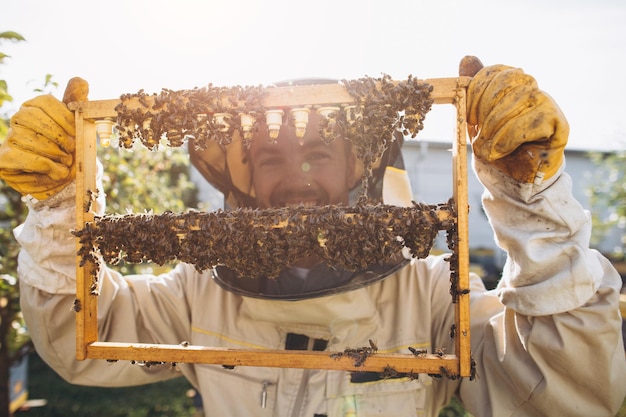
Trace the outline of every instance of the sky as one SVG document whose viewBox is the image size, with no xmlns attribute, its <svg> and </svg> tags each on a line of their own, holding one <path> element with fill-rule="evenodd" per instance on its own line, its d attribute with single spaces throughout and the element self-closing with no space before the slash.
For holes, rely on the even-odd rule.
<svg viewBox="0 0 626 417">
<path fill-rule="evenodd" d="M 68 79 L 78 75 L 89 81 L 91 100 L 110 99 L 142 89 L 151 94 L 165 88 L 177 90 L 204 86 L 261 85 L 292 78 L 323 77 L 350 79 L 387 74 L 395 79 L 453 77 L 457 75 L 459 60 L 466 55 L 477 55 L 485 65 L 504 64 L 519 67 L 536 78 L 540 87 L 556 100 L 570 123 L 569 149 L 613 150 L 626 148 L 626 2 L 622 0 L 472 0 L 325 0 L 309 1 L 277 0 L 113 0 L 94 2 L 74 0 L 9 0 L 1 6 L 0 31 L 14 31 L 26 38 L 26 42 L 0 42 L 0 51 L 10 55 L 0 67 L 0 79 L 6 80 L 14 100 L 0 110 L 9 114 L 41 87 L 47 73 L 61 86 L 51 92 L 60 98 Z M 421 136 L 430 140 L 447 140 L 453 130 L 434 114 L 431 120 L 446 127 L 429 129 L 428 118 Z"/>
</svg>

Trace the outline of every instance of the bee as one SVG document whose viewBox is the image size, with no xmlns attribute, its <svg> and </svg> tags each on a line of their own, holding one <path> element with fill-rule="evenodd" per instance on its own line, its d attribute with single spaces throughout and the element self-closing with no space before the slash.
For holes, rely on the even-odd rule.
<svg viewBox="0 0 626 417">
<path fill-rule="evenodd" d="M 143 89 L 140 89 L 137 94 L 138 101 L 145 107 L 149 107 L 149 105 L 145 97 L 146 97 L 146 95 Z"/>
<path fill-rule="evenodd" d="M 188 341 L 184 341 L 180 343 L 180 346 L 184 347 L 188 347 L 190 344 L 190 342 Z"/>
<path fill-rule="evenodd" d="M 356 367 L 360 367 L 364 363 L 368 356 L 368 354 L 364 352 L 360 354 L 358 355 L 360 356 L 355 357 L 354 366 Z"/>
<path fill-rule="evenodd" d="M 143 365 L 144 366 L 147 368 L 149 368 L 153 366 L 161 366 L 165 364 L 165 362 L 159 361 L 145 361 Z"/>
<path fill-rule="evenodd" d="M 416 373 L 412 371 L 404 374 L 403 375 L 410 379 L 411 381 L 420 379 L 419 378 L 419 373 Z"/>
<path fill-rule="evenodd" d="M 81 311 L 82 308 L 80 300 L 77 298 L 76 298 L 73 303 L 71 310 L 72 312 L 72 310 L 77 313 Z"/>
<path fill-rule="evenodd" d="M 92 202 L 96 200 L 99 194 L 99 190 L 93 191 L 88 189 L 87 191 L 86 189 L 86 199 L 84 203 L 84 209 L 85 213 L 88 213 L 91 209 Z"/>
<path fill-rule="evenodd" d="M 427 354 L 427 350 L 425 349 L 417 349 L 410 346 L 407 348 L 416 356 L 421 356 Z"/>
<path fill-rule="evenodd" d="M 378 347 L 372 339 L 369 339 L 369 343 L 372 350 L 372 353 L 374 353 L 378 351 Z"/>
<path fill-rule="evenodd" d="M 380 375 L 382 379 L 386 379 L 395 378 L 399 377 L 400 375 L 396 369 L 390 366 L 386 366 L 383 371 Z"/>
<path fill-rule="evenodd" d="M 350 357 L 354 360 L 354 367 L 358 367 L 362 365 L 370 354 L 370 348 L 363 347 L 365 348 L 346 348 L 343 353 Z"/>
<path fill-rule="evenodd" d="M 448 379 L 455 380 L 460 378 L 460 376 L 459 375 L 449 371 L 448 369 L 443 366 L 441 366 L 440 369 L 441 375 L 447 377 Z"/>
<path fill-rule="evenodd" d="M 440 357 L 443 357 L 445 354 L 445 348 L 439 348 L 436 350 L 436 354 Z"/>
<path fill-rule="evenodd" d="M 478 374 L 476 368 L 476 363 L 472 356 L 471 359 L 470 372 L 470 376 L 469 380 L 472 381 L 473 381 L 478 378 Z"/>
<path fill-rule="evenodd" d="M 83 208 L 85 213 L 89 213 L 91 209 L 92 200 L 88 198 L 84 202 Z M 88 190 L 87 193 L 89 196 L 89 191 L 91 190 Z"/>
<path fill-rule="evenodd" d="M 450 327 L 450 331 L 449 334 L 451 339 L 454 339 L 456 335 L 456 324 L 452 324 Z"/>
</svg>

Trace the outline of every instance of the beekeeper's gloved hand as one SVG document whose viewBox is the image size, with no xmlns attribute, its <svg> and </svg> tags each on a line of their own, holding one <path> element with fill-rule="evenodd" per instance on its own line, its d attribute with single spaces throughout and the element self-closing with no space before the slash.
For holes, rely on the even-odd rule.
<svg viewBox="0 0 626 417">
<path fill-rule="evenodd" d="M 68 185 L 75 177 L 75 132 L 74 115 L 65 105 L 70 102 L 87 100 L 88 82 L 77 77 L 69 81 L 62 102 L 50 95 L 41 95 L 25 102 L 11 119 L 9 133 L 0 147 L 0 178 L 23 195 L 30 195 L 39 200 L 43 200 L 56 194 Z"/>
<path fill-rule="evenodd" d="M 564 115 L 552 98 L 538 88 L 537 83 L 533 77 L 524 73 L 522 69 L 501 65 L 483 67 L 477 58 L 467 56 L 461 62 L 459 74 L 473 76 L 468 88 L 467 99 L 467 119 L 473 152 L 476 158 L 491 164 L 509 176 L 522 183 L 539 183 L 552 177 L 559 171 L 564 159 L 564 148 L 568 140 L 569 127 Z"/>
</svg>

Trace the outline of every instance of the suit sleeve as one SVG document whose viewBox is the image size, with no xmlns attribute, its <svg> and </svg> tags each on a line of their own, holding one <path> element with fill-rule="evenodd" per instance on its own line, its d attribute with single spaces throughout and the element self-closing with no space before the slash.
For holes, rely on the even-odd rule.
<svg viewBox="0 0 626 417">
<path fill-rule="evenodd" d="M 591 225 L 590 216 L 572 196 L 570 178 L 564 171 L 543 185 L 518 183 L 492 167 L 475 160 L 475 170 L 486 189 L 482 199 L 498 244 L 508 255 L 501 280 L 494 294 L 504 306 L 503 311 L 491 316 L 482 314 L 490 309 L 491 297 L 483 295 L 472 302 L 472 345 L 478 372 L 478 381 L 465 381 L 461 384 L 460 395 L 465 405 L 476 415 L 569 415 L 615 415 L 626 393 L 626 363 L 621 332 L 622 321 L 619 311 L 619 295 L 622 280 L 608 260 L 589 247 Z"/>
<path fill-rule="evenodd" d="M 75 227 L 74 190 L 71 186 L 50 199 L 32 204 L 25 222 L 13 231 L 22 248 L 19 255 L 20 298 L 22 311 L 38 354 L 63 378 L 69 382 L 82 385 L 110 386 L 139 385 L 180 376 L 181 372 L 169 364 L 148 367 L 132 365 L 128 361 L 110 362 L 102 360 L 76 360 L 76 339 L 74 302 L 75 298 L 76 256 L 76 238 L 70 233 Z M 182 300 L 187 296 L 185 285 L 193 275 L 191 269 L 181 266 L 162 276 L 124 276 L 104 266 L 99 273 L 100 293 L 98 297 L 98 329 L 100 341 L 159 343 L 178 343 L 189 338 L 190 319 L 187 303 L 171 301 Z M 188 375 L 193 384 L 194 377 Z"/>
</svg>

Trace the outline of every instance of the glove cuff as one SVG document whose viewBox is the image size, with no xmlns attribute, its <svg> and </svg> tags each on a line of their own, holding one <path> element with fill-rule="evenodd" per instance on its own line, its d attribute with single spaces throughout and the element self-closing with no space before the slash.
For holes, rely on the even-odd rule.
<svg viewBox="0 0 626 417">
<path fill-rule="evenodd" d="M 38 211 L 39 211 L 45 208 L 52 208 L 63 207 L 75 204 L 76 186 L 75 181 L 72 181 L 58 192 L 49 197 L 40 200 L 31 195 L 22 196 L 22 200 L 26 202 L 28 206 Z"/>
<path fill-rule="evenodd" d="M 525 205 L 535 196 L 553 185 L 559 178 L 565 169 L 565 160 L 556 173 L 548 179 L 544 177 L 544 181 L 526 182 L 521 182 L 513 178 L 508 174 L 492 164 L 476 158 L 472 158 L 472 166 L 474 171 L 481 184 L 491 193 L 498 193 L 504 195 L 513 200 L 524 202 Z"/>
<path fill-rule="evenodd" d="M 563 146 L 552 147 L 551 141 L 544 141 L 542 142 L 533 142 L 522 145 L 504 158 L 493 161 L 492 164 L 501 171 L 518 182 L 523 183 L 531 183 L 539 185 L 556 175 L 559 171 L 564 162 Z"/>
</svg>

